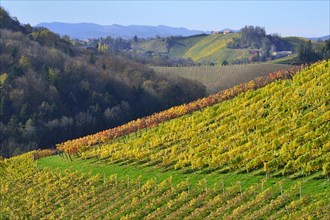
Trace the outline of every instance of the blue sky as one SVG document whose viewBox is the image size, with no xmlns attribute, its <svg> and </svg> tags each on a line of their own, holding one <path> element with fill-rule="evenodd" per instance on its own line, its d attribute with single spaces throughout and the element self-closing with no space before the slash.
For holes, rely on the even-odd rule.
<svg viewBox="0 0 330 220">
<path fill-rule="evenodd" d="M 153 1 L 86 1 L 88 0 L 81 1 L 77 0 L 73 1 L 62 0 L 52 1 L 4 0 L 0 0 L 0 5 L 6 9 L 13 16 L 17 17 L 21 23 L 30 23 L 32 26 L 42 22 L 65 22 L 72 23 L 87 22 L 96 23 L 104 25 L 113 23 L 124 25 L 134 24 L 147 25 L 165 25 L 177 27 L 185 27 L 189 29 L 202 30 L 217 30 L 228 28 L 239 29 L 246 25 L 258 25 L 266 28 L 267 33 L 278 33 L 284 36 L 292 36 L 315 37 L 329 35 L 330 30 L 329 17 L 330 0 L 316 1 L 237 1 Z"/>
</svg>

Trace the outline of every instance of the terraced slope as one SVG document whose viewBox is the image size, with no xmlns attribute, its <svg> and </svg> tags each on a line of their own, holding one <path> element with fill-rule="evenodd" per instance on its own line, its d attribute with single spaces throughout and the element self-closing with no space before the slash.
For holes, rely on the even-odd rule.
<svg viewBox="0 0 330 220">
<path fill-rule="evenodd" d="M 255 183 L 243 185 L 243 181 L 229 182 L 218 181 L 212 184 L 206 179 L 200 180 L 193 186 L 188 178 L 178 183 L 174 183 L 172 177 L 160 180 L 156 178 L 151 178 L 146 181 L 141 181 L 141 177 L 133 179 L 127 178 L 119 179 L 116 174 L 109 177 L 101 174 L 91 175 L 70 170 L 61 170 L 53 168 L 41 168 L 33 158 L 33 152 L 23 155 L 6 160 L 0 164 L 5 166 L 5 177 L 1 176 L 0 191 L 0 219 L 79 219 L 83 218 L 106 219 L 217 219 L 230 218 L 251 219 L 306 218 L 327 219 L 330 213 L 329 183 L 325 181 L 304 178 L 299 181 L 267 178 Z"/>
<path fill-rule="evenodd" d="M 108 219 L 270 219 L 288 218 L 293 219 L 303 218 L 326 219 L 330 216 L 330 183 L 328 179 L 330 174 L 330 76 L 329 69 L 330 61 L 324 61 L 311 66 L 296 74 L 291 79 L 279 80 L 257 90 L 249 90 L 230 100 L 220 102 L 171 120 L 162 122 L 123 136 L 93 146 L 86 142 L 86 146 L 76 146 L 80 151 L 71 152 L 71 161 L 67 153 L 35 160 L 43 153 L 33 152 L 6 160 L 0 160 L 0 218 L 57 219 L 103 218 Z"/>
<path fill-rule="evenodd" d="M 249 49 L 231 49 L 226 47 L 227 43 L 233 38 L 238 36 L 238 34 L 227 34 L 225 35 L 221 34 L 216 35 L 210 35 L 199 41 L 185 52 L 183 56 L 185 58 L 190 58 L 194 61 L 198 63 L 203 63 L 208 64 L 212 62 L 220 64 L 225 60 L 229 62 L 236 60 L 240 60 L 248 57 L 249 53 Z"/>
</svg>

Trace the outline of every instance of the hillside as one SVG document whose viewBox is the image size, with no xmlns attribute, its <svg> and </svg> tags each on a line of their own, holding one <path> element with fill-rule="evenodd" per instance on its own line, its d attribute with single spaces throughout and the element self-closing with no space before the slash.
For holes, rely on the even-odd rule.
<svg viewBox="0 0 330 220">
<path fill-rule="evenodd" d="M 275 72 L 279 70 L 289 69 L 294 66 L 288 65 L 282 65 L 266 63 L 261 63 L 259 64 L 231 65 L 225 66 L 196 66 L 174 67 L 152 67 L 156 73 L 165 76 L 172 76 L 181 77 L 193 80 L 196 80 L 202 83 L 206 86 L 208 93 L 214 93 L 222 90 L 227 89 L 239 84 L 255 79 L 255 78 L 265 76 L 272 72 Z"/>
<path fill-rule="evenodd" d="M 93 133 L 122 124 L 131 120 L 148 115 L 173 106 L 192 101 L 205 95 L 205 89 L 202 84 L 185 79 L 173 79 L 155 74 L 153 70 L 141 64 L 119 55 L 108 55 L 92 49 L 85 50 L 76 46 L 66 37 L 62 38 L 57 34 L 43 28 L 33 28 L 27 25 L 22 26 L 17 19 L 13 19 L 6 11 L 0 8 L 0 155 L 6 157 L 23 153 L 34 149 L 54 147 L 56 143 Z"/>
<path fill-rule="evenodd" d="M 221 64 L 226 61 L 231 64 L 244 63 L 252 62 L 258 50 L 249 48 L 239 49 L 228 48 L 227 43 L 240 36 L 240 33 L 231 33 L 229 34 L 196 35 L 194 36 L 180 37 L 157 38 L 146 40 L 141 40 L 131 45 L 130 52 L 146 56 L 157 56 L 166 57 L 170 59 L 175 59 L 182 58 L 194 61 L 194 63 L 210 65 L 215 64 Z M 284 58 L 287 60 L 282 59 L 279 63 L 288 64 L 293 64 L 297 63 L 297 55 L 300 49 L 301 45 L 305 45 L 308 43 L 308 39 L 297 37 L 273 37 L 276 44 L 276 51 L 292 51 L 293 55 Z M 321 47 L 319 42 L 312 41 L 313 48 L 319 49 Z M 277 57 L 273 62 L 277 62 Z M 157 65 L 167 65 L 165 64 L 156 64 Z"/>
<path fill-rule="evenodd" d="M 249 54 L 249 50 L 245 49 L 230 49 L 226 47 L 227 42 L 239 35 L 237 34 L 217 34 L 215 35 L 199 35 L 187 37 L 171 37 L 167 39 L 154 39 L 143 41 L 141 41 L 136 45 L 132 47 L 132 51 L 136 51 L 140 53 L 146 52 L 150 52 L 153 54 L 157 54 L 169 56 L 171 58 L 181 58 L 190 59 L 196 63 L 205 64 L 221 64 L 225 60 L 231 62 L 248 58 Z"/>
<path fill-rule="evenodd" d="M 225 34 L 227 35 L 219 34 L 216 35 L 210 35 L 198 42 L 188 49 L 183 55 L 184 58 L 189 58 L 196 62 L 204 64 L 214 63 L 221 64 L 225 59 L 229 62 L 233 62 L 235 60 L 240 60 L 248 58 L 249 50 L 245 49 L 231 49 L 227 48 L 227 42 L 236 37 L 240 34 Z"/>
<path fill-rule="evenodd" d="M 57 156 L 47 156 L 53 152 L 39 151 L 0 161 L 1 170 L 0 195 L 0 218 L 14 218 L 18 216 L 35 219 L 97 218 L 126 219 L 273 219 L 285 218 L 296 219 L 300 218 L 327 219 L 330 214 L 329 180 L 330 168 L 329 142 L 330 110 L 329 106 L 330 90 L 329 60 L 312 65 L 298 72 L 280 72 L 226 91 L 195 102 L 191 104 L 177 107 L 166 111 L 168 118 L 163 120 L 160 113 L 152 117 L 158 117 L 154 124 L 150 118 L 130 123 L 117 129 L 57 145 L 58 149 L 66 151 Z M 133 123 L 141 123 L 137 133 Z M 179 114 L 175 118 L 169 114 Z"/>
<path fill-rule="evenodd" d="M 168 52 L 170 57 L 183 57 L 184 55 L 189 49 L 190 48 L 206 37 L 206 35 L 197 35 L 195 36 L 185 37 L 171 38 L 171 39 L 169 43 L 169 50 Z"/>
</svg>

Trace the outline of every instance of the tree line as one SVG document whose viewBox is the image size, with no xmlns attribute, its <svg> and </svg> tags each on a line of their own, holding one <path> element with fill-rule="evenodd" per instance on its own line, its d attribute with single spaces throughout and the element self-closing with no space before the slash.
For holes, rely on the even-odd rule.
<svg viewBox="0 0 330 220">
<path fill-rule="evenodd" d="M 270 60 L 274 58 L 273 53 L 279 51 L 291 51 L 298 54 L 298 58 L 296 59 L 295 64 L 308 63 L 314 62 L 318 60 L 324 59 L 328 59 L 330 56 L 330 44 L 329 40 L 322 42 L 316 42 L 314 43 L 310 40 L 297 39 L 300 45 L 295 46 L 290 43 L 288 39 L 283 38 L 277 34 L 266 34 L 266 31 L 264 27 L 254 26 L 244 26 L 240 31 L 239 37 L 236 37 L 227 43 L 227 48 L 238 49 L 252 49 L 256 50 L 255 56 L 252 56 L 250 61 L 256 62 L 257 61 L 263 61 Z"/>
</svg>

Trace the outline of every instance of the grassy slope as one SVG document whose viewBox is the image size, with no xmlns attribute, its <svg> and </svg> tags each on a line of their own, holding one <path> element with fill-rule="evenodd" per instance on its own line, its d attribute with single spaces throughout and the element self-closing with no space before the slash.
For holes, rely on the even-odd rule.
<svg viewBox="0 0 330 220">
<path fill-rule="evenodd" d="M 205 38 L 205 36 L 192 36 L 188 37 L 175 37 L 171 38 L 170 45 L 168 49 L 166 43 L 163 39 L 153 39 L 145 41 L 139 41 L 137 44 L 133 45 L 133 49 L 138 51 L 139 52 L 144 52 L 148 51 L 163 54 L 167 54 L 171 57 L 182 57 L 187 50 L 201 40 Z"/>
<path fill-rule="evenodd" d="M 168 52 L 167 49 L 165 41 L 163 41 L 160 39 L 151 39 L 153 40 L 142 41 L 142 42 L 140 41 L 136 46 L 135 44 L 133 48 L 138 52 L 145 52 L 149 51 L 157 53 L 159 53 L 163 54 Z"/>
<path fill-rule="evenodd" d="M 291 55 L 286 57 L 284 57 L 277 59 L 276 59 L 272 61 L 271 62 L 271 63 L 278 64 L 286 64 L 288 65 L 292 64 L 296 64 L 297 63 L 298 55 L 296 54 Z"/>
<path fill-rule="evenodd" d="M 210 35 L 199 41 L 185 52 L 183 56 L 185 58 L 190 58 L 194 61 L 200 63 L 209 63 L 211 62 L 220 64 L 224 60 L 231 62 L 235 60 L 243 59 L 248 57 L 248 50 L 242 49 L 230 49 L 226 47 L 227 42 L 233 38 L 238 36 L 238 34 L 227 34 L 225 35 L 220 34 L 216 35 Z"/>
<path fill-rule="evenodd" d="M 179 67 L 153 67 L 157 74 L 161 74 L 174 76 L 178 76 L 199 81 L 206 86 L 209 93 L 217 92 L 251 80 L 257 77 L 264 76 L 270 73 L 283 69 L 288 69 L 293 66 L 287 65 L 283 65 L 264 63 L 259 64 L 236 65 L 222 66 L 213 66 Z"/>
<path fill-rule="evenodd" d="M 302 178 L 291 178 L 287 176 L 279 177 L 270 176 L 265 179 L 265 175 L 260 175 L 260 169 L 249 173 L 235 172 L 220 173 L 218 172 L 205 172 L 204 170 L 186 173 L 181 170 L 164 170 L 164 168 L 153 166 L 142 166 L 144 165 L 118 163 L 112 164 L 108 162 L 97 159 L 87 159 L 81 160 L 75 157 L 73 161 L 64 160 L 58 156 L 50 156 L 38 160 L 38 166 L 46 168 L 59 169 L 63 171 L 67 170 L 84 173 L 92 176 L 94 175 L 101 174 L 108 178 L 113 175 L 117 176 L 119 180 L 124 180 L 128 177 L 133 180 L 141 176 L 142 184 L 149 180 L 155 178 L 160 182 L 172 177 L 174 185 L 184 181 L 188 179 L 192 187 L 196 186 L 199 181 L 206 179 L 210 185 L 222 182 L 222 180 L 229 186 L 234 185 L 239 181 L 240 181 L 244 190 L 254 185 L 264 181 L 265 186 L 270 186 L 278 182 L 283 182 L 283 187 L 288 188 L 300 182 L 304 184 L 303 191 L 304 194 L 314 194 L 324 192 L 325 190 L 330 191 L 330 185 L 325 179 L 313 177 L 319 177 L 320 173 L 315 173 L 314 175 Z"/>
<path fill-rule="evenodd" d="M 199 42 L 205 38 L 205 36 L 193 36 L 189 37 L 185 37 L 175 38 L 172 40 L 169 52 L 170 57 L 183 57 L 183 56 L 188 49 Z"/>
<path fill-rule="evenodd" d="M 263 176 L 256 176 L 251 173 L 247 174 L 241 173 L 224 173 L 220 174 L 216 173 L 206 173 L 202 172 L 184 173 L 179 170 L 171 170 L 163 171 L 165 169 L 154 166 L 146 166 L 127 164 L 112 164 L 95 159 L 80 160 L 76 158 L 72 161 L 64 160 L 57 156 L 53 156 L 39 159 L 37 164 L 43 167 L 47 167 L 53 169 L 59 168 L 62 170 L 68 169 L 72 171 L 77 171 L 94 175 L 101 173 L 108 177 L 112 175 L 117 175 L 119 180 L 125 180 L 128 176 L 132 179 L 136 179 L 140 176 L 142 176 L 142 182 L 145 182 L 150 179 L 157 178 L 157 181 L 162 181 L 170 177 L 173 177 L 173 184 L 177 184 L 188 179 L 193 187 L 201 180 L 207 179 L 210 185 L 223 180 L 229 185 L 233 185 L 238 181 L 242 181 L 242 187 L 245 189 L 252 185 L 260 182 L 263 178 Z M 269 185 L 277 181 L 275 177 L 267 180 L 267 184 Z M 287 179 L 287 184 L 291 185 L 296 181 Z M 322 188 L 318 187 L 318 190 L 323 190 Z"/>
</svg>

